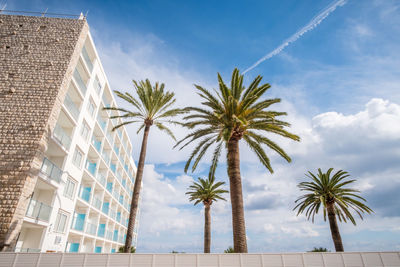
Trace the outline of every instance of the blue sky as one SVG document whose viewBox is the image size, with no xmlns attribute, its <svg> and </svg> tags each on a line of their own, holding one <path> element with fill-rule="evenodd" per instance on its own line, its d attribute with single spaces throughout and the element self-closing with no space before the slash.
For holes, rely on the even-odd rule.
<svg viewBox="0 0 400 267">
<path fill-rule="evenodd" d="M 305 171 L 331 167 L 348 170 L 376 213 L 367 216 L 355 227 L 349 224 L 340 224 L 345 250 L 400 250 L 400 227 L 399 190 L 400 186 L 400 53 L 400 3 L 396 1 L 349 0 L 334 11 L 314 29 L 306 33 L 276 56 L 264 62 L 245 75 L 247 84 L 258 74 L 272 85 L 268 97 L 281 97 L 283 101 L 275 109 L 288 111 L 293 131 L 302 137 L 302 143 L 294 143 L 276 138 L 294 159 L 289 165 L 270 152 L 275 173 L 271 175 L 264 170 L 245 146 L 241 147 L 242 171 L 245 197 L 247 234 L 250 252 L 304 251 L 320 246 L 333 250 L 328 224 L 320 218 L 313 224 L 301 216 L 297 217 L 291 210 L 299 193 L 295 185 L 303 180 Z M 179 105 L 198 105 L 199 100 L 194 93 L 193 82 L 211 89 L 216 86 L 216 73 L 220 72 L 227 82 L 234 67 L 244 70 L 275 48 L 307 23 L 333 1 L 246 1 L 178 1 L 9 1 L 6 9 L 58 12 L 76 13 L 89 11 L 88 20 L 97 49 L 113 89 L 132 90 L 131 80 L 148 78 L 165 82 L 168 88 L 176 93 Z M 171 150 L 172 141 L 154 129 L 151 133 L 144 185 L 138 252 L 202 251 L 203 212 L 201 208 L 189 204 L 184 192 L 193 179 L 207 171 L 207 159 L 203 162 L 198 172 L 183 174 L 183 164 L 191 149 L 180 151 Z M 221 202 L 213 205 L 213 226 L 212 252 L 221 252 L 232 244 L 230 204 Z M 216 175 L 219 179 L 227 181 L 226 166 L 223 160 Z M 132 125 L 129 131 L 134 144 L 139 144 L 140 138 Z M 175 128 L 178 137 L 184 136 L 185 130 Z M 139 148 L 137 145 L 133 156 L 137 161 Z"/>
</svg>

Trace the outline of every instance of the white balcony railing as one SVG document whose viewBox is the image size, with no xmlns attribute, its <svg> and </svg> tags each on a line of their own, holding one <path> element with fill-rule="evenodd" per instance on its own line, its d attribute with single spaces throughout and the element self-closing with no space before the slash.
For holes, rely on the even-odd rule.
<svg viewBox="0 0 400 267">
<path fill-rule="evenodd" d="M 47 222 L 49 221 L 50 216 L 52 209 L 52 207 L 46 204 L 41 202 L 34 199 L 30 199 L 26 213 L 26 216 L 29 217 L 39 220 Z"/>
<path fill-rule="evenodd" d="M 71 143 L 71 139 L 62 127 L 58 124 L 57 123 L 54 129 L 53 134 L 53 135 L 61 144 L 64 148 L 68 150 L 70 147 Z"/>
<path fill-rule="evenodd" d="M 47 158 L 44 158 L 41 168 L 41 172 L 51 179 L 59 183 L 61 181 L 62 173 L 64 172 L 51 161 Z"/>
</svg>

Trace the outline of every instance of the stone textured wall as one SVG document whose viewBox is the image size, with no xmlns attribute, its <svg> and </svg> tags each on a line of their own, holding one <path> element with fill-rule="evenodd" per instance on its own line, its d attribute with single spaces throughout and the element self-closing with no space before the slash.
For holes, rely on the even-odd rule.
<svg viewBox="0 0 400 267">
<path fill-rule="evenodd" d="M 43 158 L 43 154 L 47 147 L 47 139 L 56 122 L 75 67 L 88 32 L 89 28 L 85 20 L 6 15 L 0 15 L 0 251 L 13 250 L 18 236 L 30 197 L 33 191 Z"/>
</svg>

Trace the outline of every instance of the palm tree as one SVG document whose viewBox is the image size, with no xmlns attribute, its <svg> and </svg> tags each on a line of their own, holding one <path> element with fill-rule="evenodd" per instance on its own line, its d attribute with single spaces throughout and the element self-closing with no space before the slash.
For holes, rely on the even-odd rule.
<svg viewBox="0 0 400 267">
<path fill-rule="evenodd" d="M 262 145 L 265 145 L 276 152 L 290 163 L 290 157 L 274 142 L 264 134 L 275 134 L 298 141 L 299 137 L 286 131 L 285 128 L 290 124 L 276 118 L 287 113 L 267 110 L 272 104 L 280 102 L 280 99 L 260 99 L 269 88 L 269 83 L 259 86 L 262 76 L 257 76 L 247 89 L 243 85 L 243 75 L 239 75 L 239 69 L 234 69 L 229 89 L 218 73 L 219 89 L 212 93 L 203 87 L 195 85 L 202 100 L 203 107 L 190 107 L 186 109 L 192 113 L 184 118 L 187 122 L 182 125 L 195 130 L 177 143 L 181 149 L 194 141 L 198 142 L 185 166 L 186 172 L 192 163 L 192 172 L 196 169 L 198 163 L 212 144 L 216 144 L 208 177 L 213 177 L 223 145 L 227 148 L 227 168 L 230 184 L 230 193 L 232 208 L 232 219 L 234 246 L 235 252 L 242 253 L 247 252 L 247 247 L 240 168 L 239 141 L 243 139 L 265 167 L 272 173 L 273 171 L 268 157 Z"/>
<path fill-rule="evenodd" d="M 138 99 L 134 97 L 128 92 L 123 93 L 119 91 L 115 91 L 116 95 L 131 105 L 132 110 L 123 108 L 109 107 L 103 109 L 108 110 L 113 110 L 121 112 L 121 114 L 109 117 L 110 119 L 123 118 L 125 121 L 115 126 L 112 130 L 113 131 L 125 125 L 137 122 L 141 124 L 137 132 L 138 133 L 144 128 L 143 136 L 140 154 L 131 204 L 128 227 L 124 250 L 127 254 L 130 250 L 138 206 L 139 197 L 141 188 L 146 152 L 148 137 L 151 125 L 155 125 L 160 130 L 165 132 L 175 140 L 176 139 L 172 132 L 164 123 L 176 123 L 168 119 L 185 112 L 182 109 L 170 107 L 175 103 L 174 93 L 168 91 L 164 91 L 164 84 L 157 83 L 153 87 L 148 79 L 145 81 L 137 82 L 133 81 L 134 86 Z"/>
<path fill-rule="evenodd" d="M 365 212 L 369 214 L 373 211 L 361 201 L 367 202 L 364 198 L 356 194 L 361 191 L 344 187 L 346 186 L 356 181 L 356 180 L 344 180 L 350 176 L 347 172 L 340 170 L 331 177 L 331 174 L 334 168 L 330 168 L 325 174 L 319 168 L 317 176 L 310 172 L 305 175 L 313 181 L 309 182 L 301 182 L 298 186 L 301 191 L 305 191 L 308 193 L 296 199 L 295 203 L 299 202 L 294 209 L 298 209 L 297 215 L 305 211 L 306 216 L 314 222 L 314 217 L 322 206 L 325 222 L 327 213 L 329 221 L 332 238 L 337 252 L 343 252 L 343 245 L 337 222 L 336 217 L 341 221 L 347 222 L 349 219 L 355 226 L 356 224 L 355 219 L 349 210 L 352 209 L 363 219 L 362 214 Z"/>
<path fill-rule="evenodd" d="M 224 249 L 224 253 L 235 253 L 234 249 L 230 246 L 231 247 L 228 247 L 225 251 Z"/>
<path fill-rule="evenodd" d="M 226 183 L 224 182 L 219 182 L 215 183 L 215 179 L 214 177 L 206 179 L 203 179 L 199 177 L 198 182 L 194 182 L 188 189 L 189 191 L 185 193 L 189 196 L 189 200 L 194 202 L 194 206 L 201 202 L 203 203 L 205 209 L 204 240 L 204 253 L 210 253 L 211 239 L 211 218 L 210 209 L 213 201 L 222 200 L 227 200 L 221 196 L 224 193 L 229 193 L 225 190 L 219 188 Z"/>
</svg>

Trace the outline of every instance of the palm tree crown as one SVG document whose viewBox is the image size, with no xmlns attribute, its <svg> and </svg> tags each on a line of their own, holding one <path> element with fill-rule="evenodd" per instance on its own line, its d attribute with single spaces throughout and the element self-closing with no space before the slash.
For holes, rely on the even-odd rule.
<svg viewBox="0 0 400 267">
<path fill-rule="evenodd" d="M 290 157 L 278 145 L 263 134 L 267 133 L 271 133 L 283 136 L 294 140 L 299 141 L 299 137 L 286 131 L 285 128 L 291 125 L 289 123 L 276 119 L 280 116 L 286 115 L 286 112 L 280 112 L 267 110 L 272 104 L 281 102 L 279 98 L 260 100 L 261 97 L 270 87 L 269 83 L 259 86 L 262 76 L 257 76 L 247 89 L 243 85 L 243 75 L 239 75 L 239 70 L 235 69 L 232 74 L 231 89 L 226 85 L 218 73 L 219 91 L 214 90 L 214 94 L 201 86 L 195 85 L 201 98 L 205 101 L 201 103 L 207 108 L 189 107 L 186 110 L 192 113 L 184 118 L 187 122 L 183 125 L 189 128 L 196 128 L 194 131 L 178 142 L 176 146 L 182 145 L 181 149 L 194 141 L 201 139 L 188 160 L 185 167 L 185 173 L 194 159 L 191 171 L 194 171 L 207 150 L 212 144 L 216 143 L 209 175 L 213 176 L 217 166 L 223 143 L 227 143 L 232 138 L 239 140 L 243 138 L 248 145 L 255 153 L 263 165 L 272 173 L 273 171 L 268 157 L 262 146 L 265 145 L 276 152 L 289 162 L 291 161 Z"/>
<path fill-rule="evenodd" d="M 156 82 L 153 87 L 147 78 L 145 81 L 138 82 L 134 80 L 133 81 L 136 93 L 139 98 L 138 100 L 128 92 L 123 93 L 119 91 L 115 90 L 116 95 L 124 100 L 133 106 L 135 110 L 129 110 L 124 108 L 110 107 L 103 108 L 106 110 L 115 110 L 121 112 L 121 115 L 110 116 L 110 119 L 120 118 L 125 119 L 125 121 L 117 125 L 112 129 L 113 131 L 122 126 L 133 123 L 141 123 L 141 124 L 137 132 L 138 134 L 146 125 L 150 126 L 154 124 L 158 129 L 165 132 L 175 140 L 176 140 L 174 135 L 170 129 L 163 124 L 166 123 L 178 123 L 167 119 L 185 113 L 184 109 L 174 108 L 169 108 L 174 104 L 176 100 L 173 92 L 164 91 L 165 84 Z"/>
<path fill-rule="evenodd" d="M 191 191 L 186 192 L 186 194 L 189 195 L 189 200 L 194 201 L 194 205 L 198 205 L 201 201 L 204 205 L 211 205 L 213 201 L 222 200 L 226 201 L 226 199 L 221 196 L 224 193 L 228 193 L 228 191 L 220 188 L 226 182 L 215 182 L 215 177 L 211 178 L 205 179 L 199 177 L 197 182 L 195 182 L 187 189 Z"/>
<path fill-rule="evenodd" d="M 349 220 L 356 226 L 356 222 L 349 210 L 354 210 L 362 220 L 363 218 L 362 213 L 366 212 L 369 214 L 374 211 L 361 201 L 367 202 L 364 198 L 357 194 L 359 190 L 344 187 L 356 181 L 355 179 L 345 181 L 345 178 L 350 176 L 347 172 L 340 170 L 331 177 L 331 174 L 334 168 L 330 168 L 325 174 L 319 168 L 317 176 L 310 172 L 305 175 L 313 181 L 309 182 L 302 182 L 297 186 L 301 189 L 299 190 L 309 192 L 296 200 L 295 203 L 299 202 L 294 209 L 298 209 L 297 215 L 305 211 L 307 218 L 312 220 L 314 223 L 314 217 L 318 212 L 322 204 L 324 219 L 326 221 L 327 214 L 327 208 L 329 204 L 333 204 L 335 214 L 339 220 L 346 222 Z"/>
</svg>

